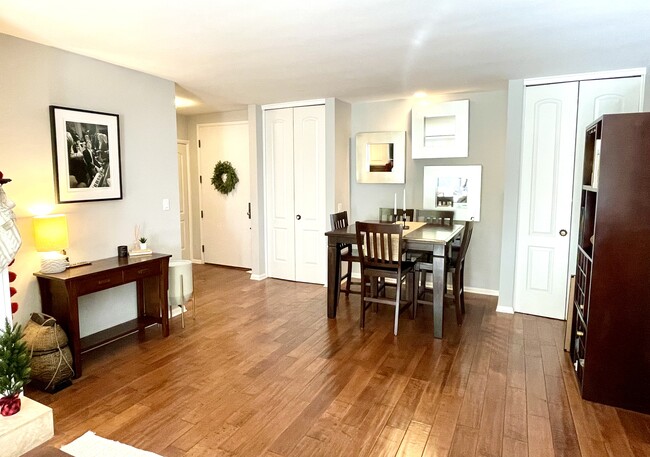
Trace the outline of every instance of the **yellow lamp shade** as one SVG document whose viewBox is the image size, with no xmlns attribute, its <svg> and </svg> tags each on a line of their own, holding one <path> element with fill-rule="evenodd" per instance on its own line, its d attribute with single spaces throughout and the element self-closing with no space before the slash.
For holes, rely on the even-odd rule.
<svg viewBox="0 0 650 457">
<path fill-rule="evenodd" d="M 60 251 L 68 247 L 68 237 L 67 222 L 66 215 L 57 215 L 39 216 L 33 218 L 33 225 L 36 250 L 40 252 Z"/>
</svg>

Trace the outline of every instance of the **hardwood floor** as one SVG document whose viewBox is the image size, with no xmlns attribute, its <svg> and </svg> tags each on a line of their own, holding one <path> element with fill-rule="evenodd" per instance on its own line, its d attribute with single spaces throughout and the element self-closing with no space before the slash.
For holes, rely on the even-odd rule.
<svg viewBox="0 0 650 457">
<path fill-rule="evenodd" d="M 530 316 L 497 314 L 495 298 L 469 294 L 464 325 L 457 328 L 453 308 L 446 312 L 445 339 L 433 340 L 431 309 L 423 308 L 414 322 L 402 315 L 397 338 L 392 335 L 392 310 L 367 313 L 366 330 L 358 329 L 358 294 L 342 301 L 336 321 L 326 319 L 326 288 L 277 280 L 251 281 L 245 272 L 212 266 L 195 266 L 197 319 L 186 313 L 186 329 L 181 329 L 180 318 L 173 319 L 171 337 L 163 340 L 157 327 L 148 329 L 146 342 L 138 343 L 135 335 L 92 352 L 84 358 L 84 376 L 67 389 L 53 395 L 31 390 L 27 395 L 54 408 L 55 436 L 48 444 L 59 447 L 88 431 L 166 456 L 458 456 L 650 456 L 650 416 L 582 401 L 563 344 L 564 323 Z"/>
</svg>

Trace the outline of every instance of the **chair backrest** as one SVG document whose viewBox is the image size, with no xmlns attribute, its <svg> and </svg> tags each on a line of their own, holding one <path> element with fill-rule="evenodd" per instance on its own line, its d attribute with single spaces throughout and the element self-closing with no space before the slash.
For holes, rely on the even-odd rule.
<svg viewBox="0 0 650 457">
<path fill-rule="evenodd" d="M 402 225 L 398 224 L 372 223 L 356 222 L 356 234 L 358 250 L 362 269 L 367 268 L 380 268 L 396 270 L 401 270 L 403 240 L 402 237 Z"/>
<path fill-rule="evenodd" d="M 453 207 L 453 197 L 437 196 L 436 197 L 436 207 L 442 206 L 446 206 Z"/>
<path fill-rule="evenodd" d="M 331 230 L 334 230 L 348 227 L 348 220 L 347 211 L 335 213 L 330 215 Z"/>
<path fill-rule="evenodd" d="M 473 230 L 474 221 L 466 221 L 460 248 L 458 256 L 457 265 L 462 268 L 466 256 L 471 238 Z"/>
<path fill-rule="evenodd" d="M 419 208 L 416 212 L 416 221 L 421 222 L 426 222 L 441 225 L 446 225 L 453 226 L 454 211 L 440 210 L 419 210 Z"/>
<path fill-rule="evenodd" d="M 379 208 L 379 222 L 396 222 L 395 216 L 393 208 Z M 414 217 L 415 209 L 408 209 L 404 210 L 399 208 L 397 211 L 397 220 L 401 220 L 403 214 L 406 213 L 407 220 L 410 222 L 414 221 Z"/>
</svg>

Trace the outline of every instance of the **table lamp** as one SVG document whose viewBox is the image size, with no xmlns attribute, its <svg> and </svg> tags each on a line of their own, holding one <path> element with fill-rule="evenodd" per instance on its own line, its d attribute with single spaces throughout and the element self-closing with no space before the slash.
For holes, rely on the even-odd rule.
<svg viewBox="0 0 650 457">
<path fill-rule="evenodd" d="M 41 264 L 41 273 L 58 273 L 64 271 L 68 266 L 68 261 L 64 249 L 68 247 L 68 239 L 67 220 L 65 215 L 57 215 L 37 216 L 33 218 L 33 227 L 36 250 L 42 253 Z"/>
</svg>

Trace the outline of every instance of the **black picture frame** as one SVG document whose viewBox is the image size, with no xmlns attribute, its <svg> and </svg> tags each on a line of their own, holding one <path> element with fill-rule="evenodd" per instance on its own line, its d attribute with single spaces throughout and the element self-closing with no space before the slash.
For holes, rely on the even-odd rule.
<svg viewBox="0 0 650 457">
<path fill-rule="evenodd" d="M 50 113 L 54 175 L 57 203 L 71 203 L 122 199 L 121 159 L 120 146 L 119 116 L 120 115 L 51 105 Z"/>
</svg>

